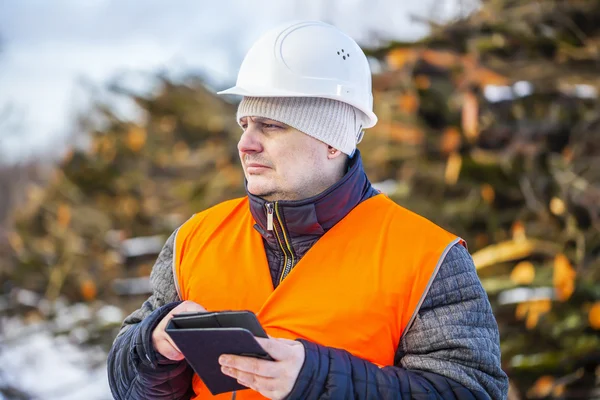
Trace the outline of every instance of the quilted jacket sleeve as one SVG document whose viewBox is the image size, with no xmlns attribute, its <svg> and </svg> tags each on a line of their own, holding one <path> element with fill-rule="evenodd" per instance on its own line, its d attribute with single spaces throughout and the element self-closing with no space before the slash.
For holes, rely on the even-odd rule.
<svg viewBox="0 0 600 400">
<path fill-rule="evenodd" d="M 165 358 L 153 349 L 151 337 L 153 330 L 166 314 L 180 303 L 173 280 L 172 267 L 174 233 L 168 240 L 160 253 L 151 273 L 151 281 L 153 289 L 153 293 L 141 307 L 126 318 L 120 331 L 114 342 L 108 357 L 108 375 L 110 387 L 114 398 L 120 400 L 129 399 L 166 399 L 173 400 L 190 398 L 192 371 L 185 360 L 181 361 L 172 361 Z"/>
<path fill-rule="evenodd" d="M 301 340 L 306 350 L 306 358 L 295 385 L 288 399 L 502 399 L 507 397 L 508 380 L 501 368 L 498 329 L 486 294 L 477 276 L 471 256 L 462 246 L 458 245 L 451 249 L 439 270 L 413 324 L 403 337 L 396 355 L 396 366 L 380 368 L 343 350 L 331 348 Z"/>
</svg>

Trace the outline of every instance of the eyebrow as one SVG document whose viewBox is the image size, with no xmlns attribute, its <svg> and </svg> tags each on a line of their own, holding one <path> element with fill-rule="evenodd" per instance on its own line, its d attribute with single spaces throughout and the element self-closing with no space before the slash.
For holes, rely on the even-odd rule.
<svg viewBox="0 0 600 400">
<path fill-rule="evenodd" d="M 287 125 L 281 122 L 274 120 L 262 117 L 250 117 L 254 122 L 263 123 L 270 123 L 272 122 L 283 125 L 283 126 L 287 126 Z M 244 117 L 240 119 L 240 121 L 241 123 L 244 118 L 248 118 L 248 117 Z"/>
</svg>

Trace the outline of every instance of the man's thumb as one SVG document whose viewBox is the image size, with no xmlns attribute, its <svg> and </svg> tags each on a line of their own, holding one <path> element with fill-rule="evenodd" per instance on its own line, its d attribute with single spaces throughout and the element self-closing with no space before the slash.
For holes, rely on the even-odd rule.
<svg viewBox="0 0 600 400">
<path fill-rule="evenodd" d="M 205 312 L 206 310 L 205 308 L 197 303 L 190 301 L 186 301 L 181 304 L 179 310 L 177 311 L 192 312 L 196 311 L 199 312 Z"/>
<path fill-rule="evenodd" d="M 290 353 L 290 344 L 282 342 L 277 339 L 268 339 L 260 338 L 256 337 L 256 339 L 263 349 L 276 360 L 281 360 L 286 358 Z"/>
</svg>

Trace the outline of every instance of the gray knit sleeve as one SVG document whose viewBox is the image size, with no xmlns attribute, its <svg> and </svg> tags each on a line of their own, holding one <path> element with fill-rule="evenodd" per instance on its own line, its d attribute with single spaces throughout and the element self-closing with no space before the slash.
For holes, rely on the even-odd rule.
<svg viewBox="0 0 600 400">
<path fill-rule="evenodd" d="M 396 365 L 409 369 L 427 371 L 444 376 L 460 383 L 471 390 L 482 390 L 495 400 L 507 398 L 508 378 L 501 368 L 498 326 L 486 294 L 477 275 L 471 256 L 463 246 L 455 245 L 448 253 L 439 270 L 413 324 L 403 337 L 399 346 L 396 358 Z"/>
<path fill-rule="evenodd" d="M 112 394 L 114 399 L 166 399 L 177 400 L 190 398 L 191 388 L 192 370 L 185 361 L 173 361 L 166 358 L 155 350 L 152 341 L 152 333 L 161 320 L 174 308 L 179 304 L 174 282 L 172 269 L 174 233 L 163 247 L 151 273 L 152 294 L 143 304 L 141 308 L 135 311 L 126 318 L 121 329 L 112 346 L 107 359 L 107 367 L 108 379 Z"/>
<path fill-rule="evenodd" d="M 178 230 L 176 230 L 168 239 L 161 251 L 153 267 L 150 278 L 151 286 L 153 291 L 150 297 L 144 302 L 142 306 L 127 317 L 124 321 L 119 335 L 123 333 L 129 325 L 136 324 L 141 321 L 155 310 L 169 303 L 174 302 L 179 300 L 174 280 L 173 271 L 173 257 L 175 236 Z"/>
</svg>

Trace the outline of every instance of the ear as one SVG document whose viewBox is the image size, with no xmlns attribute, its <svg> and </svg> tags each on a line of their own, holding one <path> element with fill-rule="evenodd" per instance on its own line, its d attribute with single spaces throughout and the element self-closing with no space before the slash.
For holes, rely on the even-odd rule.
<svg viewBox="0 0 600 400">
<path fill-rule="evenodd" d="M 334 159 L 341 156 L 343 154 L 340 150 L 336 149 L 333 147 L 328 145 L 327 150 L 327 155 L 328 159 Z"/>
</svg>

